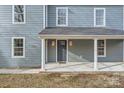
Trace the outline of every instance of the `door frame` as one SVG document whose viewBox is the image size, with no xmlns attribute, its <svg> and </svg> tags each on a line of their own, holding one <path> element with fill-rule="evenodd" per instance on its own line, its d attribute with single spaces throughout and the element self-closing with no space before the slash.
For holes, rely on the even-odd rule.
<svg viewBox="0 0 124 93">
<path fill-rule="evenodd" d="M 56 39 L 56 63 L 58 63 L 58 42 L 57 44 L 58 40 L 66 40 L 66 62 L 64 63 L 68 63 L 68 39 Z"/>
</svg>

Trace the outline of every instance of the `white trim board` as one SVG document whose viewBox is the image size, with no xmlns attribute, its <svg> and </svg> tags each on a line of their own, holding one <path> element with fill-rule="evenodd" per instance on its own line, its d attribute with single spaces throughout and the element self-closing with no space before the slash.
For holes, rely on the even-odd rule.
<svg viewBox="0 0 124 93">
<path fill-rule="evenodd" d="M 41 42 L 41 71 L 44 71 L 45 69 L 45 39 L 42 39 Z"/>
<path fill-rule="evenodd" d="M 48 5 L 46 5 L 46 12 L 45 10 L 46 14 L 46 20 L 45 18 L 46 22 L 46 28 L 48 25 Z"/>
<path fill-rule="evenodd" d="M 67 40 L 67 59 L 66 63 L 70 62 L 69 61 L 69 40 L 67 38 L 66 42 Z"/>
<path fill-rule="evenodd" d="M 98 69 L 98 63 L 97 65 L 98 61 L 97 51 L 97 47 L 98 43 L 97 45 L 98 41 L 97 43 L 98 39 L 96 37 L 94 40 L 94 71 L 97 71 Z"/>
<path fill-rule="evenodd" d="M 47 6 L 43 5 L 43 29 L 45 29 L 46 25 L 46 7 Z"/>
<path fill-rule="evenodd" d="M 46 60 L 46 64 L 48 61 L 48 39 L 45 40 L 45 45 L 46 49 L 44 50 L 46 50 L 45 52 L 46 56 L 45 54 L 46 58 L 45 56 Z"/>
<path fill-rule="evenodd" d="M 56 63 L 58 63 L 57 60 L 57 38 L 56 41 Z"/>
</svg>

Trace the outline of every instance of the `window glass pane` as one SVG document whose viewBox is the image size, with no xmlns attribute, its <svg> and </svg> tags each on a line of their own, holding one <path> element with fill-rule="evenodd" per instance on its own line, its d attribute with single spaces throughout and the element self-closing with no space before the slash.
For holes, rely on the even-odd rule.
<svg viewBox="0 0 124 93">
<path fill-rule="evenodd" d="M 104 48 L 98 48 L 99 51 L 104 51 Z"/>
<path fill-rule="evenodd" d="M 23 39 L 19 39 L 19 43 L 18 41 L 19 47 L 23 47 Z"/>
<path fill-rule="evenodd" d="M 24 22 L 24 6 L 22 5 L 15 5 L 14 8 L 14 22 Z"/>
<path fill-rule="evenodd" d="M 58 9 L 58 16 L 66 16 L 66 9 Z"/>
<path fill-rule="evenodd" d="M 23 39 L 14 39 L 14 47 L 23 47 Z"/>
<path fill-rule="evenodd" d="M 22 5 L 15 5 L 14 8 L 14 12 L 17 13 L 23 13 L 24 11 L 24 6 Z"/>
<path fill-rule="evenodd" d="M 14 39 L 14 47 L 19 47 L 18 42 L 19 42 L 18 39 Z"/>
<path fill-rule="evenodd" d="M 102 9 L 98 9 L 100 10 L 96 10 L 96 25 L 104 25 L 104 10 Z"/>
<path fill-rule="evenodd" d="M 14 18 L 15 16 L 14 20 L 15 18 L 15 22 L 24 22 L 24 15 L 22 14 L 15 14 Z"/>
<path fill-rule="evenodd" d="M 98 51 L 98 55 L 102 56 L 103 54 L 104 56 L 104 52 L 102 51 Z"/>
<path fill-rule="evenodd" d="M 61 45 L 65 45 L 67 43 L 64 41 L 60 41 L 60 43 Z"/>
<path fill-rule="evenodd" d="M 58 17 L 58 24 L 66 24 L 66 17 Z"/>
<path fill-rule="evenodd" d="M 98 47 L 104 47 L 104 40 L 98 40 Z"/>
<path fill-rule="evenodd" d="M 23 56 L 23 48 L 14 48 L 14 56 Z"/>
</svg>

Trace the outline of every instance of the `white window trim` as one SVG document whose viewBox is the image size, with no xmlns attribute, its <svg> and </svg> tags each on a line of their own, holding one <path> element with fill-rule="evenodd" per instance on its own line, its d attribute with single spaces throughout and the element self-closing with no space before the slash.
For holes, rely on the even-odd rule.
<svg viewBox="0 0 124 93">
<path fill-rule="evenodd" d="M 68 26 L 68 7 L 56 7 L 56 26 Z M 58 9 L 66 9 L 66 24 L 62 25 L 59 25 L 58 22 Z"/>
<path fill-rule="evenodd" d="M 104 39 L 97 39 L 100 40 L 104 40 L 104 55 L 98 55 L 98 52 L 97 55 L 99 57 L 106 57 L 106 40 Z M 97 46 L 97 51 L 98 49 L 98 44 Z"/>
<path fill-rule="evenodd" d="M 14 22 L 14 6 L 16 5 L 12 5 L 12 24 L 26 24 L 26 6 L 24 5 L 23 4 L 24 8 L 24 22 Z"/>
<path fill-rule="evenodd" d="M 94 8 L 94 27 L 105 27 L 106 25 L 106 9 L 104 8 Z M 96 25 L 96 10 L 103 10 L 104 12 L 104 14 L 103 25 Z"/>
<path fill-rule="evenodd" d="M 12 37 L 12 49 L 11 54 L 12 52 L 12 58 L 25 58 L 25 37 Z M 23 56 L 14 56 L 14 39 L 23 39 Z"/>
</svg>

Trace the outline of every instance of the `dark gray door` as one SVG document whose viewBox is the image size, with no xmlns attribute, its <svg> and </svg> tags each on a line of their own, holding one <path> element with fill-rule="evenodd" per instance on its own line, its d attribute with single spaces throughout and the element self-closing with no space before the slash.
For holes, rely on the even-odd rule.
<svg viewBox="0 0 124 93">
<path fill-rule="evenodd" d="M 66 62 L 66 58 L 67 50 L 67 41 L 65 40 L 58 40 L 57 43 L 58 48 L 57 49 L 58 53 L 58 57 L 57 58 L 59 62 L 64 61 L 62 62 Z"/>
</svg>

